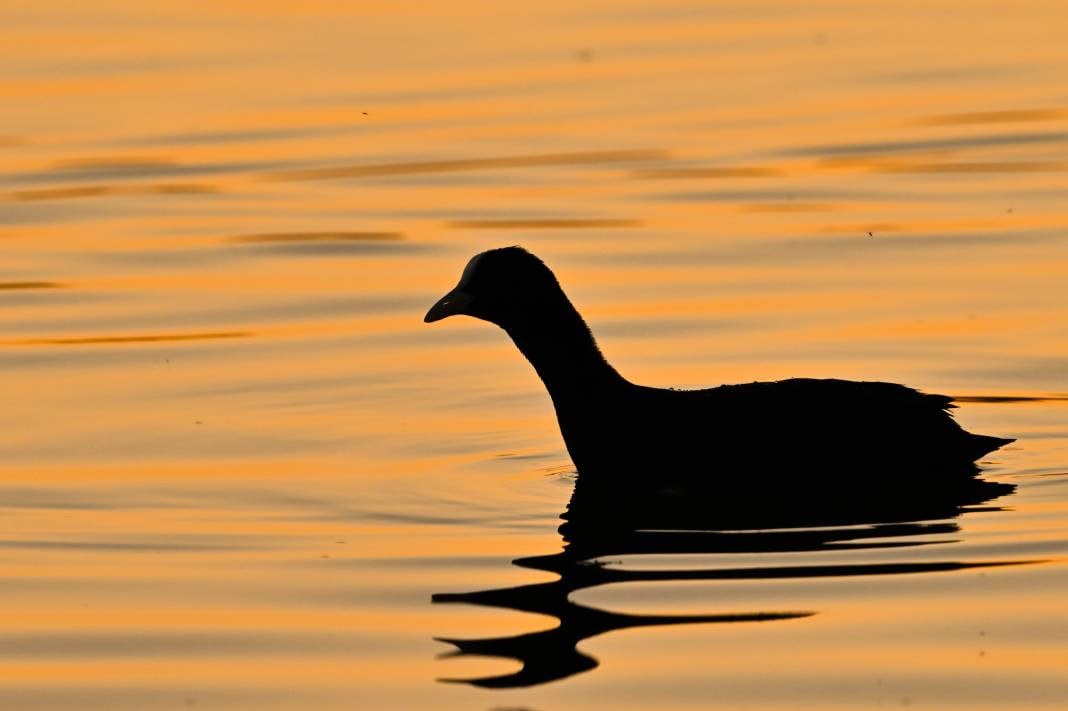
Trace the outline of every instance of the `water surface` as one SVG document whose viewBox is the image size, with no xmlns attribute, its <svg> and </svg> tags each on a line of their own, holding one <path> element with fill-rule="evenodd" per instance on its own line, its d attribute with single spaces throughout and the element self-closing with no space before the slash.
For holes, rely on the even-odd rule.
<svg viewBox="0 0 1068 711">
<path fill-rule="evenodd" d="M 1068 18 L 1059 2 L 893 3 L 551 2 L 497 4 L 231 3 L 204 8 L 112 0 L 75 7 L 63 2 L 7 3 L 0 69 L 6 95 L 0 137 L 0 368 L 7 399 L 0 437 L 3 565 L 0 706 L 23 709 L 269 708 L 814 709 L 909 705 L 930 708 L 1063 708 L 1068 691 L 1068 255 Z M 550 263 L 619 371 L 637 383 L 688 387 L 797 376 L 890 380 L 962 398 L 958 419 L 976 432 L 1019 438 L 984 464 L 995 490 L 827 517 L 817 503 L 754 518 L 709 511 L 628 512 L 644 534 L 585 525 L 573 476 L 542 386 L 499 329 L 462 318 L 426 327 L 420 318 L 476 251 L 518 242 Z"/>
</svg>

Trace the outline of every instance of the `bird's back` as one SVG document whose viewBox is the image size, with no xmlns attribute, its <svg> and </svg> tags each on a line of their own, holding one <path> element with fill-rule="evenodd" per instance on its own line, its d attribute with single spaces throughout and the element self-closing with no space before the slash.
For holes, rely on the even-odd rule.
<svg viewBox="0 0 1068 711">
<path fill-rule="evenodd" d="M 563 432 L 571 450 L 573 441 L 589 440 L 600 453 L 582 459 L 599 459 L 610 468 L 642 477 L 639 469 L 662 476 L 666 473 L 688 480 L 726 473 L 780 477 L 855 477 L 863 479 L 890 474 L 899 478 L 939 476 L 946 477 L 972 476 L 976 471 L 974 460 L 1012 440 L 969 434 L 950 416 L 951 397 L 923 393 L 892 383 L 836 380 L 794 379 L 780 381 L 729 385 L 703 390 L 667 390 L 630 385 L 630 391 L 607 399 L 603 413 L 579 426 L 589 432 Z"/>
</svg>

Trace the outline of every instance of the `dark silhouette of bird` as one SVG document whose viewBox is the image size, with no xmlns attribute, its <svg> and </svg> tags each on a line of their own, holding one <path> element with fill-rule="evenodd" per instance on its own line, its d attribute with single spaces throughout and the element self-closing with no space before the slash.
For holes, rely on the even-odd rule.
<svg viewBox="0 0 1068 711">
<path fill-rule="evenodd" d="M 580 477 L 617 485 L 625 481 L 685 488 L 704 484 L 758 488 L 772 482 L 778 495 L 789 495 L 791 485 L 808 491 L 813 481 L 833 481 L 863 487 L 866 496 L 895 481 L 922 480 L 929 486 L 976 476 L 978 459 L 1014 440 L 968 433 L 951 417 L 952 397 L 919 392 L 900 384 L 802 378 L 721 386 L 697 391 L 652 388 L 629 382 L 606 361 L 582 317 L 564 293 L 553 273 L 540 259 L 518 246 L 479 253 L 469 261 L 456 287 L 430 308 L 425 323 L 464 313 L 502 327 L 537 372 L 551 396 L 564 442 Z M 837 494 L 848 499 L 848 487 Z"/>
</svg>

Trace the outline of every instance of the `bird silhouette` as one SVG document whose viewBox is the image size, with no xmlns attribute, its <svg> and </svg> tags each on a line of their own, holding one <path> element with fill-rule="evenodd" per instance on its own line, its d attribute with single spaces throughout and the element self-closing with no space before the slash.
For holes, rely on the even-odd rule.
<svg viewBox="0 0 1068 711">
<path fill-rule="evenodd" d="M 925 393 L 894 383 L 802 378 L 721 386 L 702 390 L 661 389 L 630 383 L 606 361 L 582 317 L 566 296 L 553 273 L 540 259 L 518 246 L 486 251 L 471 258 L 455 287 L 430 308 L 424 319 L 428 323 L 463 314 L 494 323 L 505 331 L 534 368 L 550 394 L 564 441 L 580 477 L 618 484 L 626 482 L 688 488 L 698 486 L 760 488 L 773 481 L 778 496 L 789 496 L 792 487 L 810 492 L 813 481 L 862 484 L 865 495 L 878 495 L 894 482 L 923 480 L 928 487 L 977 475 L 976 459 L 1014 440 L 968 433 L 951 417 L 952 397 Z"/>
</svg>

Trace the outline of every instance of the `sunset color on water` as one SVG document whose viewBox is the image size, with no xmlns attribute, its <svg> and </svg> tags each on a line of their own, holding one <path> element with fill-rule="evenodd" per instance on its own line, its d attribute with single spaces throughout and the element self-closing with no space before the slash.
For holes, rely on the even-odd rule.
<svg viewBox="0 0 1068 711">
<path fill-rule="evenodd" d="M 143 710 L 148 709 L 760 709 L 1066 709 L 1068 700 L 1068 7 L 1062 2 L 719 2 L 628 0 L 512 2 L 73 2 L 0 0 L 0 156 L 0 377 L 6 397 L 0 432 L 1 709 Z M 456 284 L 473 254 L 519 244 L 548 264 L 620 375 L 642 385 L 681 389 L 805 377 L 891 382 L 956 398 L 955 420 L 970 432 L 1016 440 L 980 459 L 981 483 L 948 493 L 914 485 L 875 506 L 861 483 L 800 502 L 769 487 L 767 505 L 683 496 L 670 506 L 622 508 L 627 531 L 604 525 L 604 495 L 581 485 L 544 384 L 502 329 L 461 314 L 427 325 L 423 315 Z M 833 427 L 794 458 L 774 435 L 753 454 L 779 453 L 804 482 L 857 443 Z M 730 443 L 709 437 L 699 467 L 731 486 L 759 478 Z M 886 452 L 871 452 L 872 465 L 898 461 Z"/>
</svg>

